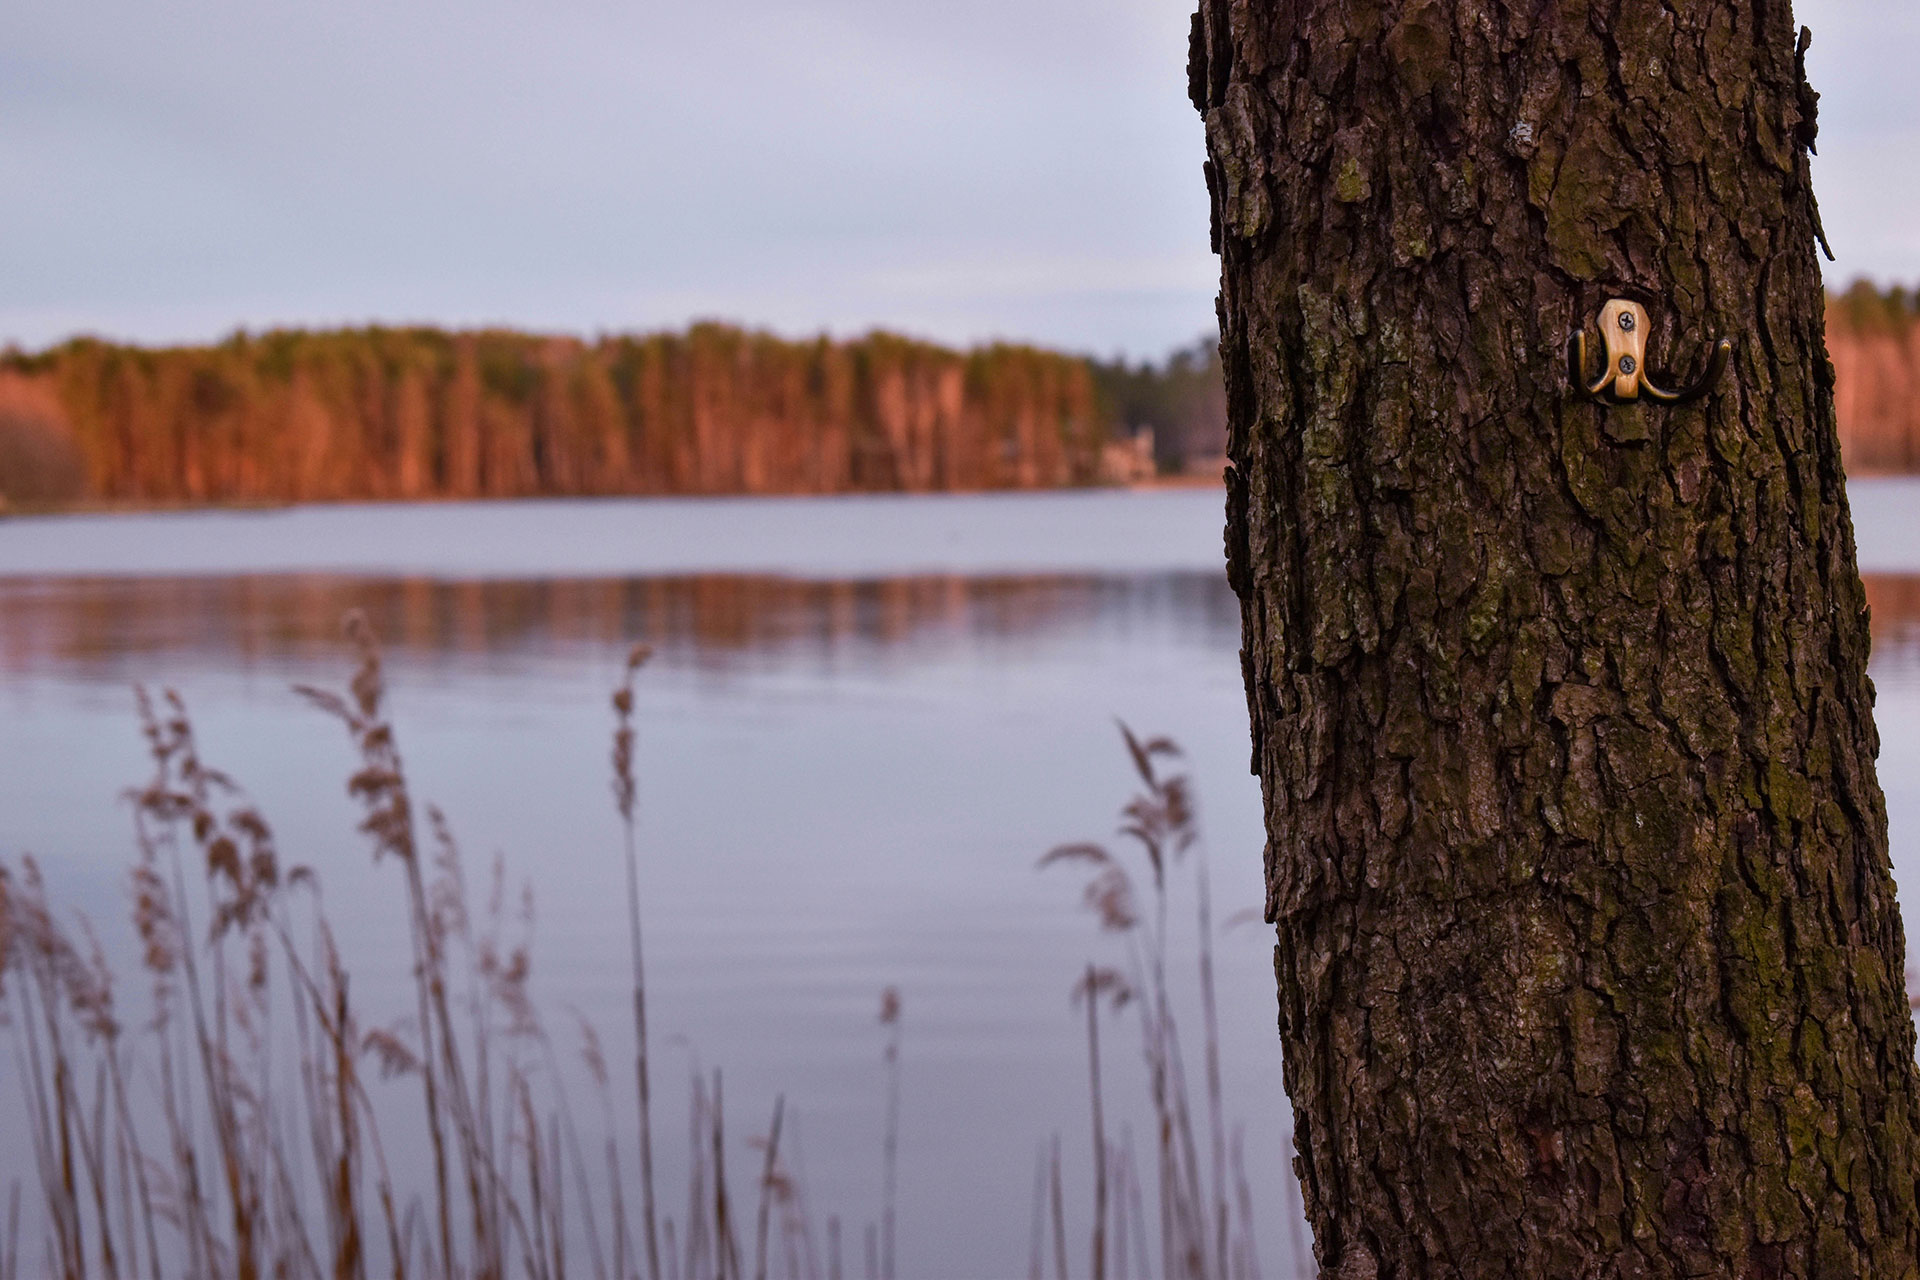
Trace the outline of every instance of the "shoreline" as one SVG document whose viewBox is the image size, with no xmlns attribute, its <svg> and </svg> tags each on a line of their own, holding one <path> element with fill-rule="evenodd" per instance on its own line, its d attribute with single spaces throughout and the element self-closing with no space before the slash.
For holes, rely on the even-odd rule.
<svg viewBox="0 0 1920 1280">
<path fill-rule="evenodd" d="M 677 501 L 767 499 L 774 500 L 857 498 L 926 498 L 1169 491 L 1225 488 L 1222 477 L 1176 474 L 1131 483 L 1020 488 L 912 490 L 868 489 L 821 492 L 770 491 L 759 492 L 555 494 L 394 497 L 265 498 L 197 501 L 166 499 L 88 499 L 59 503 L 13 503 L 0 494 L 0 520 L 65 516 L 245 513 L 352 507 L 388 508 L 476 504 L 511 506 L 540 503 L 593 503 L 660 500 Z"/>
</svg>

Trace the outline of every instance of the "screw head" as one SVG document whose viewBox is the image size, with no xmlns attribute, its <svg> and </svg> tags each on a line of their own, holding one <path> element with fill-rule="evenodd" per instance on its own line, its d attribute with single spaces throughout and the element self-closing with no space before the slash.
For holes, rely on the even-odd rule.
<svg viewBox="0 0 1920 1280">
<path fill-rule="evenodd" d="M 1618 323 L 1621 330 L 1625 332 L 1632 332 L 1636 326 L 1635 316 L 1629 312 L 1622 312 L 1618 318 Z"/>
<path fill-rule="evenodd" d="M 1632 355 L 1623 355 L 1619 361 L 1619 372 L 1626 375 L 1632 375 L 1637 370 L 1637 363 Z"/>
</svg>

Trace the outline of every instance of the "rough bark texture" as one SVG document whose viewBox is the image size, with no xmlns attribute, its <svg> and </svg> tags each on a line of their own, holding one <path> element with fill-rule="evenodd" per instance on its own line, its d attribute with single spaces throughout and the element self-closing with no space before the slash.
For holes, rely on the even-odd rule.
<svg viewBox="0 0 1920 1280">
<path fill-rule="evenodd" d="M 1906 1277 L 1916 1275 L 1916 1070 L 1866 668 L 1869 636 L 1836 437 L 1808 163 L 1814 104 L 1785 0 L 1530 2 L 1475 0 L 1201 0 L 1190 85 L 1206 120 L 1230 412 L 1228 562 L 1242 605 L 1254 765 L 1264 784 L 1280 1013 L 1303 1185 L 1325 1277 Z M 1615 295 L 1641 300 L 1654 315 L 1651 356 L 1687 367 L 1715 334 L 1740 344 L 1721 394 L 1696 406 L 1600 408 L 1565 395 L 1564 342 Z"/>
</svg>

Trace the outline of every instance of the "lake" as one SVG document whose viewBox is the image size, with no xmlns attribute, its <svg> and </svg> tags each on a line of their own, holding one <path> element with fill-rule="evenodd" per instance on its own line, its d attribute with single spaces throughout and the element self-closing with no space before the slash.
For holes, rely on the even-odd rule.
<svg viewBox="0 0 1920 1280">
<path fill-rule="evenodd" d="M 1259 786 L 1250 776 L 1235 604 L 1222 576 L 1218 490 L 1027 495 L 471 504 L 33 518 L 0 521 L 0 857 L 38 856 L 56 904 L 87 914 L 123 978 L 137 966 L 127 887 L 132 817 L 122 792 L 148 775 L 131 688 L 171 686 L 187 701 L 205 758 L 244 784 L 274 826 L 282 858 L 315 868 L 366 1024 L 397 1022 L 410 1006 L 405 905 L 398 868 L 372 862 L 344 781 L 356 764 L 344 732 L 291 691 L 295 684 L 341 687 L 352 671 L 339 620 L 360 609 L 385 644 L 392 716 L 415 795 L 444 809 L 476 884 L 498 854 L 512 883 L 532 885 L 532 992 L 560 1058 L 577 1060 L 574 1010 L 597 1026 L 613 1063 L 614 1130 L 631 1132 L 629 981 L 621 829 L 610 790 L 611 694 L 633 641 L 656 650 L 636 682 L 638 810 L 663 1212 L 685 1211 L 690 1073 L 724 1067 L 731 1173 L 746 1206 L 775 1097 L 788 1107 L 781 1149 L 815 1219 L 844 1220 L 848 1275 L 859 1274 L 859 1233 L 880 1214 L 887 1085 L 881 991 L 900 991 L 899 1275 L 932 1277 L 1025 1276 L 1030 1268 L 1037 1153 L 1058 1135 L 1075 1274 L 1084 1274 L 1092 1179 L 1085 1022 L 1068 995 L 1088 963 L 1119 964 L 1122 953 L 1081 904 L 1084 872 L 1035 866 L 1058 843 L 1110 838 L 1135 781 L 1115 721 L 1177 740 L 1196 790 L 1214 901 L 1224 1109 L 1243 1137 L 1262 1274 L 1289 1278 L 1298 1252 L 1266 927 L 1243 920 L 1261 901 Z M 1920 819 L 1920 577 L 1920 482 L 1887 479 L 1851 486 L 1875 619 L 1875 674 L 1896 871 L 1911 885 Z M 1148 1150 L 1152 1118 L 1137 1036 L 1122 1013 L 1103 1032 L 1109 1129 Z M 1201 1073 L 1190 924 L 1173 936 L 1195 1098 Z M 0 1095 L 0 1151 L 25 1152 L 19 1105 Z M 1175 879 L 1174 920 L 1193 912 L 1191 866 Z M 25 1153 L 0 1173 L 35 1190 Z"/>
</svg>

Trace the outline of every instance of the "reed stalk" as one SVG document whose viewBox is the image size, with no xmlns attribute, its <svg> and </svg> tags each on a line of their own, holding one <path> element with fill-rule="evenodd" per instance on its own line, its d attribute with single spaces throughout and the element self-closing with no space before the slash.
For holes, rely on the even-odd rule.
<svg viewBox="0 0 1920 1280">
<path fill-rule="evenodd" d="M 1134 1151 L 1131 1129 L 1123 1131 L 1121 1158 L 1125 1181 L 1125 1193 L 1134 1247 L 1143 1280 L 1150 1276 L 1148 1265 L 1150 1254 L 1146 1234 L 1148 1221 L 1144 1206 L 1143 1190 Z"/>
<path fill-rule="evenodd" d="M 778 1152 L 784 1109 L 784 1095 L 779 1095 L 776 1100 L 769 1136 L 765 1143 L 765 1160 L 761 1179 L 757 1219 L 754 1280 L 767 1280 L 767 1254 L 771 1205 L 777 1188 Z"/>
<path fill-rule="evenodd" d="M 713 1231 L 715 1200 L 709 1196 L 707 1187 L 708 1171 L 707 1144 L 709 1131 L 707 1090 L 702 1074 L 696 1065 L 691 1077 L 691 1105 L 689 1111 L 691 1168 L 688 1185 L 689 1195 L 685 1274 L 688 1280 L 710 1280 L 717 1270 L 716 1253 Z"/>
<path fill-rule="evenodd" d="M 494 1257 L 494 1235 L 487 1203 L 472 1167 L 472 1127 L 449 1095 L 456 1082 L 442 1078 L 454 1056 L 444 1004 L 444 977 L 424 880 L 419 867 L 412 806 L 393 733 L 383 716 L 384 682 L 378 651 L 364 616 L 349 614 L 345 630 L 360 659 L 347 697 L 305 686 L 295 688 L 308 702 L 342 722 L 360 755 L 363 767 L 349 780 L 349 790 L 367 811 L 361 828 L 373 841 L 375 862 L 391 855 L 402 864 L 407 895 L 410 943 L 413 955 L 420 1053 L 417 1060 L 434 1168 L 434 1208 L 438 1232 L 439 1270 L 449 1274 L 458 1268 L 447 1128 L 452 1127 L 464 1148 L 476 1275 L 489 1280 L 500 1272 Z"/>
<path fill-rule="evenodd" d="M 487 916 L 470 911 L 459 849 L 442 814 L 424 807 L 433 841 L 421 849 L 371 632 L 358 618 L 348 625 L 360 661 L 346 694 L 302 693 L 346 725 L 358 758 L 350 783 L 376 858 L 401 861 L 416 1017 L 410 1026 L 362 1031 L 311 874 L 281 869 L 270 830 L 229 778 L 204 763 L 183 703 L 172 693 L 139 702 L 154 773 L 134 799 L 133 919 L 153 988 L 153 1022 L 124 1037 L 115 1018 L 111 974 L 84 921 L 75 933 L 53 918 L 37 864 L 0 868 L 0 990 L 39 1188 L 45 1271 L 68 1279 L 157 1280 L 167 1274 L 362 1280 L 366 1276 L 556 1280 L 585 1268 L 597 1279 L 746 1280 L 737 1215 L 729 1194 L 721 1073 L 692 1073 L 686 1218 L 658 1218 L 653 1184 L 649 1053 L 639 880 L 632 689 L 645 649 L 633 652 L 615 697 L 614 792 L 623 830 L 633 984 L 642 1220 L 631 1225 L 604 1056 L 583 1018 L 583 1055 L 606 1117 L 602 1176 L 578 1125 L 564 1069 L 529 994 L 530 946 L 506 936 L 504 870 L 496 862 Z M 1209 1162 L 1199 1159 L 1169 956 L 1170 878 L 1198 837 L 1185 782 L 1158 767 L 1173 745 L 1124 733 L 1142 789 L 1122 813 L 1128 859 L 1096 846 L 1068 846 L 1047 856 L 1092 867 L 1086 900 L 1120 938 L 1123 961 L 1111 970 L 1089 962 L 1072 994 L 1084 1006 L 1093 1151 L 1090 1280 L 1149 1275 L 1152 1222 L 1130 1128 L 1110 1142 L 1112 1065 L 1100 1019 L 1129 1009 L 1138 1021 L 1154 1116 L 1164 1280 L 1259 1280 L 1242 1133 L 1225 1142 L 1207 869 L 1195 858 Z M 751 1277 L 819 1280 L 822 1268 L 807 1202 L 799 1120 L 779 1096 L 763 1145 Z M 868 1280 L 897 1280 L 902 1018 L 899 990 L 881 998 L 884 1113 L 880 1213 L 863 1234 Z M 406 1196 L 394 1185 L 362 1057 L 373 1056 L 381 1077 L 421 1076 L 419 1122 L 432 1163 L 424 1196 Z M 1065 1160 L 1058 1135 L 1037 1160 L 1031 1273 L 1068 1276 Z M 16 1280 L 21 1239 L 19 1183 L 8 1205 L 0 1280 Z M 828 1216 L 825 1275 L 843 1276 L 842 1219 Z M 1295 1261 L 1302 1248 L 1297 1220 L 1288 1223 Z"/>
<path fill-rule="evenodd" d="M 1166 738 L 1140 739 L 1124 723 L 1118 726 L 1140 789 L 1123 807 L 1118 831 L 1145 863 L 1145 893 L 1128 860 L 1096 841 L 1059 845 L 1040 859 L 1040 867 L 1075 863 L 1091 870 L 1082 896 L 1105 932 L 1119 936 L 1127 968 L 1109 981 L 1130 983 L 1138 995 L 1139 1031 L 1154 1121 L 1161 1269 L 1168 1280 L 1234 1280 L 1257 1266 L 1251 1212 L 1230 1198 L 1213 941 L 1211 883 L 1203 849 L 1193 857 L 1196 906 L 1198 982 L 1203 1030 L 1208 1162 L 1201 1162 L 1169 969 L 1169 876 L 1199 845 L 1199 828 L 1186 775 L 1162 773 L 1160 761 L 1180 756 L 1178 747 Z M 1111 1194 L 1097 1064 L 1097 1025 L 1089 1002 L 1090 1085 L 1095 1116 L 1094 1236 L 1090 1255 L 1094 1280 L 1104 1280 L 1108 1260 L 1117 1256 L 1109 1228 Z M 1078 1000 L 1095 982 L 1093 965 L 1074 988 Z M 1146 1214 L 1128 1211 L 1133 1227 L 1144 1233 Z M 1135 1255 L 1144 1269 L 1148 1255 L 1144 1236 Z"/>
<path fill-rule="evenodd" d="M 633 987 L 632 996 L 636 1044 L 636 1070 L 642 1222 L 648 1280 L 661 1280 L 657 1235 L 651 1121 L 648 1038 L 635 814 L 637 791 L 633 766 L 634 733 L 633 722 L 635 676 L 652 651 L 645 645 L 636 645 L 629 651 L 624 680 L 611 699 L 616 718 L 612 757 L 614 794 L 623 829 Z"/>
<path fill-rule="evenodd" d="M 890 986 L 883 990 L 879 1020 L 887 1035 L 883 1055 L 887 1081 L 886 1119 L 883 1142 L 883 1202 L 881 1226 L 880 1273 L 882 1280 L 897 1280 L 895 1251 L 897 1171 L 900 1094 L 899 1076 L 902 1002 L 898 988 Z"/>
<path fill-rule="evenodd" d="M 1091 1249 L 1091 1271 L 1093 1280 L 1106 1280 L 1109 1247 L 1109 1198 L 1108 1153 L 1104 1115 L 1104 1091 L 1102 1086 L 1098 1026 L 1099 1005 L 1103 996 L 1117 1012 L 1132 1000 L 1132 989 L 1118 971 L 1098 967 L 1089 961 L 1084 973 L 1073 989 L 1073 1002 L 1086 1008 L 1095 1179 L 1094 1216 Z"/>
<path fill-rule="evenodd" d="M 1209 868 L 1204 849 L 1195 856 L 1196 871 L 1199 969 L 1205 1036 L 1205 1062 L 1213 1180 L 1213 1220 L 1217 1265 L 1225 1269 L 1229 1248 L 1229 1215 L 1226 1185 L 1226 1139 L 1220 1053 L 1220 1037 L 1214 974 L 1213 930 Z"/>
<path fill-rule="evenodd" d="M 740 1280 L 740 1262 L 736 1232 L 733 1222 L 724 1161 L 724 1115 L 722 1075 L 717 1067 L 713 1074 L 711 1101 L 712 1174 L 714 1187 L 714 1209 L 716 1265 L 715 1274 L 717 1280 Z"/>
<path fill-rule="evenodd" d="M 1050 1203 L 1053 1247 L 1056 1280 L 1069 1280 L 1068 1255 L 1064 1219 L 1064 1199 L 1062 1183 L 1061 1150 L 1059 1136 L 1055 1135 L 1052 1140 L 1050 1170 Z"/>
<path fill-rule="evenodd" d="M 17 1275 L 21 1190 L 18 1179 L 10 1181 L 5 1251 L 0 1253 L 0 1280 L 17 1280 Z"/>
<path fill-rule="evenodd" d="M 1255 1221 L 1251 1188 L 1245 1167 L 1244 1148 L 1244 1129 L 1236 1127 L 1233 1137 L 1231 1155 L 1237 1201 L 1241 1219 L 1244 1263 L 1243 1274 L 1250 1280 L 1260 1280 L 1261 1274 L 1253 1225 Z"/>
</svg>

